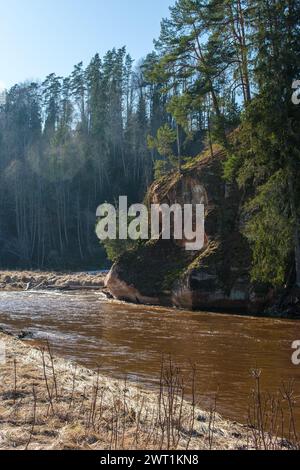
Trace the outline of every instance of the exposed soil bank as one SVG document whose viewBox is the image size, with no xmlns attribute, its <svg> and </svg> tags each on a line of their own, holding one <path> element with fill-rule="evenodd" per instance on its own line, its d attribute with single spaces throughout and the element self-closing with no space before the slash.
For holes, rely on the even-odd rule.
<svg viewBox="0 0 300 470">
<path fill-rule="evenodd" d="M 105 278 L 105 274 L 100 273 L 94 275 L 86 273 L 63 273 L 51 272 L 29 271 L 0 271 L 0 290 L 11 290 L 52 289 L 60 290 L 93 289 L 103 288 Z"/>
<path fill-rule="evenodd" d="M 6 354 L 6 360 L 0 364 L 0 372 L 3 378 L 0 382 L 0 449 L 29 449 L 33 450 L 52 449 L 88 449 L 92 450 L 111 449 L 158 449 L 164 444 L 162 448 L 177 449 L 243 449 L 251 448 L 252 433 L 247 427 L 224 420 L 218 414 L 206 412 L 176 397 L 172 399 L 172 416 L 168 413 L 169 405 L 168 396 L 143 390 L 134 386 L 130 386 L 124 381 L 113 380 L 64 360 L 56 358 L 51 360 L 51 356 L 19 340 L 0 333 L 0 343 Z"/>
</svg>

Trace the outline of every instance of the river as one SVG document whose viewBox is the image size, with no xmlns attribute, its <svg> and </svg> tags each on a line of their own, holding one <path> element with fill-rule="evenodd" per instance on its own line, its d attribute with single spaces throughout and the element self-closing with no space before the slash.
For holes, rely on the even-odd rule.
<svg viewBox="0 0 300 470">
<path fill-rule="evenodd" d="M 265 391 L 276 392 L 282 383 L 294 379 L 296 395 L 300 395 L 300 366 L 293 366 L 291 359 L 293 341 L 300 339 L 300 321 L 293 321 L 178 310 L 127 304 L 108 300 L 99 292 L 58 293 L 54 292 L 0 292 L 0 326 L 13 332 L 25 331 L 33 333 L 35 345 L 48 339 L 55 353 L 91 368 L 101 367 L 102 373 L 117 378 L 126 378 L 147 387 L 158 386 L 162 356 L 170 355 L 185 375 L 189 375 L 191 361 L 197 368 L 196 391 L 201 400 L 200 404 L 205 408 L 218 389 L 218 409 L 226 418 L 246 422 L 250 390 L 253 384 L 250 371 L 254 368 L 262 369 L 262 385 Z M 300 407 L 296 409 L 297 422 L 300 427 Z"/>
</svg>

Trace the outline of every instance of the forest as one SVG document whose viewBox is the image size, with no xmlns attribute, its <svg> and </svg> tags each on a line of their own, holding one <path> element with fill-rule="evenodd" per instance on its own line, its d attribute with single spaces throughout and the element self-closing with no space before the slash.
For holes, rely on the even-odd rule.
<svg viewBox="0 0 300 470">
<path fill-rule="evenodd" d="M 292 278 L 300 287 L 300 106 L 292 100 L 294 80 L 300 79 L 300 0 L 177 0 L 168 17 L 162 20 L 160 37 L 154 41 L 154 51 L 135 62 L 125 48 L 109 50 L 103 57 L 96 53 L 87 67 L 79 62 L 68 77 L 60 77 L 53 73 L 40 82 L 17 84 L 5 93 L 0 105 L 0 262 L 2 268 L 69 269 L 107 267 L 106 255 L 95 234 L 96 208 L 103 202 L 116 202 L 120 195 L 127 195 L 131 203 L 141 202 L 150 183 L 170 171 L 183 171 L 183 167 L 204 149 L 213 153 L 215 144 L 225 149 L 224 178 L 228 185 L 237 185 L 244 196 L 244 225 L 241 229 L 251 246 L 253 257 L 252 275 L 254 279 L 274 285 L 283 285 Z"/>
</svg>

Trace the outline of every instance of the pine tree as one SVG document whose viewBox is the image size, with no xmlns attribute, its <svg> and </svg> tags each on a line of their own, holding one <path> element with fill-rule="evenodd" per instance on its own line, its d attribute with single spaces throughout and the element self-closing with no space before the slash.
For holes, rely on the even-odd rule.
<svg viewBox="0 0 300 470">
<path fill-rule="evenodd" d="M 300 71 L 300 54 L 299 43 L 300 35 L 298 14 L 300 6 L 300 1 L 268 0 L 264 2 L 252 2 L 252 40 L 257 56 L 254 72 L 258 90 L 257 95 L 246 109 L 239 138 L 240 155 L 238 177 L 241 185 L 254 193 L 247 207 L 248 217 L 245 232 L 253 246 L 254 258 L 253 275 L 255 279 L 282 285 L 287 277 L 290 257 L 292 256 L 296 274 L 296 284 L 300 287 L 300 242 L 299 238 L 300 194 L 299 176 L 300 162 L 299 142 L 300 137 L 298 132 L 300 117 L 300 109 L 293 104 L 291 98 L 293 77 L 298 76 Z"/>
</svg>

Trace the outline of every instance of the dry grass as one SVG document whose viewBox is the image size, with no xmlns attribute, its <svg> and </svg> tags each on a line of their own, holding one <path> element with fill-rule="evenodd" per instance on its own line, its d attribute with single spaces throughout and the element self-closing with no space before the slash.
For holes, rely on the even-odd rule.
<svg viewBox="0 0 300 470">
<path fill-rule="evenodd" d="M 251 442 L 255 449 L 270 450 L 279 450 L 283 449 L 300 450 L 300 442 L 294 414 L 295 407 L 297 403 L 293 388 L 293 380 L 287 384 L 283 383 L 281 388 L 276 395 L 261 392 L 261 371 L 254 369 L 252 373 L 254 381 L 254 386 L 249 403 L 248 418 L 249 429 L 251 430 Z"/>
<path fill-rule="evenodd" d="M 31 271 L 0 271 L 0 286 L 1 290 L 17 290 L 40 289 L 57 289 L 66 290 L 80 288 L 95 288 L 95 289 L 104 287 L 105 275 L 100 273 L 96 275 L 91 275 L 84 273 L 66 273 Z"/>
<path fill-rule="evenodd" d="M 115 381 L 102 376 L 99 371 L 95 372 L 53 357 L 49 346 L 42 350 L 35 349 L 14 338 L 0 335 L 0 339 L 6 346 L 7 362 L 0 367 L 1 378 L 0 387 L 0 449 L 62 449 L 111 450 L 141 449 L 166 450 L 236 449 L 297 448 L 297 437 L 292 417 L 293 399 L 291 389 L 286 389 L 282 399 L 291 409 L 291 430 L 290 441 L 280 436 L 278 428 L 274 423 L 265 428 L 270 421 L 268 402 L 264 402 L 256 380 L 256 388 L 253 395 L 253 404 L 249 409 L 249 427 L 225 421 L 217 414 L 217 396 L 212 401 L 211 408 L 205 412 L 199 408 L 194 388 L 196 371 L 195 367 L 191 367 L 190 387 L 192 391 L 192 401 L 185 401 L 185 387 L 180 372 L 171 360 L 164 361 L 161 368 L 160 389 L 158 393 L 149 392 L 128 384 L 126 380 L 122 381 Z"/>
</svg>

